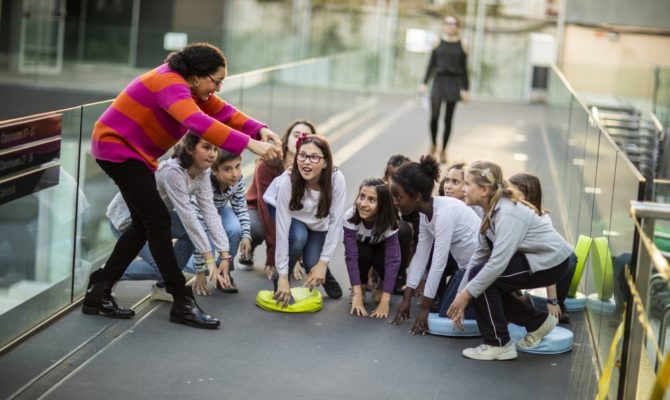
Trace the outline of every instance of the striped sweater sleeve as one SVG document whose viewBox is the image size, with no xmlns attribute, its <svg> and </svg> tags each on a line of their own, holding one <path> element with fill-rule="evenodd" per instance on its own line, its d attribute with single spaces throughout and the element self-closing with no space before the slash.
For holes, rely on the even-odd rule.
<svg viewBox="0 0 670 400">
<path fill-rule="evenodd" d="M 246 198 L 245 194 L 246 190 L 242 175 L 239 181 L 235 186 L 230 201 L 233 211 L 237 217 L 242 230 L 242 237 L 251 240 L 250 225 L 250 220 Z"/>
</svg>

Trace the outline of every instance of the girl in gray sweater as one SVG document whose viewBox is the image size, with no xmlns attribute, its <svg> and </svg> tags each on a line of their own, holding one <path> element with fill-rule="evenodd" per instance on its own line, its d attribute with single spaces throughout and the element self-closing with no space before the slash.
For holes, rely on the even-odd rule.
<svg viewBox="0 0 670 400">
<path fill-rule="evenodd" d="M 510 187 L 503 178 L 500 166 L 493 162 L 477 161 L 467 168 L 465 178 L 465 199 L 467 204 L 482 206 L 484 213 L 479 238 L 479 246 L 468 263 L 466 277 L 461 283 L 458 294 L 446 314 L 458 325 L 462 323 L 465 307 L 472 298 L 475 308 L 478 327 L 484 339 L 484 344 L 474 348 L 467 348 L 462 352 L 465 357 L 481 360 L 509 360 L 517 357 L 515 345 L 510 339 L 507 324 L 511 322 L 525 327 L 528 332 L 527 336 L 516 344 L 520 348 L 533 348 L 557 325 L 557 318 L 544 311 L 537 310 L 512 293 L 520 289 L 544 287 L 557 283 L 565 274 L 568 268 L 568 261 L 573 249 L 546 219 L 539 216 L 532 205 L 522 200 L 518 192 Z"/>
</svg>

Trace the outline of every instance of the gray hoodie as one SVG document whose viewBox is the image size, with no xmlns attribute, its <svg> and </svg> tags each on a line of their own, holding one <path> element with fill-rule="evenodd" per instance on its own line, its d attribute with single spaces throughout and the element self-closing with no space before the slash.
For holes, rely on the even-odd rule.
<svg viewBox="0 0 670 400">
<path fill-rule="evenodd" d="M 459 291 L 464 288 L 474 297 L 478 297 L 482 293 L 498 278 L 506 268 L 512 256 L 518 251 L 525 254 L 532 272 L 536 272 L 553 268 L 568 258 L 574 249 L 553 227 L 549 219 L 538 216 L 536 212 L 522 203 L 515 203 L 507 198 L 502 198 L 496 206 L 490 227 L 485 234 L 493 242 L 493 251 L 489 246 L 484 236 L 479 234 L 479 246 L 468 263 L 466 274 L 459 287 Z M 467 277 L 470 269 L 482 263 L 486 264 L 473 280 L 468 282 Z"/>
</svg>

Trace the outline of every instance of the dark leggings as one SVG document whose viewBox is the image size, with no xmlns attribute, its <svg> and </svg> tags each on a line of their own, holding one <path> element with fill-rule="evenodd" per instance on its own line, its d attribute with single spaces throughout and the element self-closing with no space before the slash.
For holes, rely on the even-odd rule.
<svg viewBox="0 0 670 400">
<path fill-rule="evenodd" d="M 437 137 L 438 123 L 442 99 L 435 97 L 431 97 L 431 112 L 430 127 L 432 144 L 437 146 Z M 443 151 L 446 147 L 451 131 L 453 115 L 456 105 L 456 101 L 446 101 L 446 110 L 444 122 L 444 129 L 442 147 Z"/>
<path fill-rule="evenodd" d="M 530 332 L 537 330 L 547 318 L 547 312 L 538 310 L 514 294 L 518 289 L 545 287 L 556 283 L 567 273 L 569 257 L 558 265 L 546 270 L 532 272 L 526 257 L 523 253 L 517 252 L 512 257 L 506 268 L 487 289 L 472 301 L 475 307 L 477 324 L 486 344 L 497 346 L 504 346 L 510 339 L 507 324 L 511 322 L 524 327 Z M 485 265 L 485 263 L 470 269 L 469 274 L 469 280 L 472 281 Z"/>
<path fill-rule="evenodd" d="M 362 242 L 358 242 L 358 264 L 360 275 L 360 280 L 362 285 L 368 285 L 368 276 L 371 266 L 377 272 L 382 282 L 384 278 L 385 260 L 385 246 L 383 242 L 373 246 Z"/>
<path fill-rule="evenodd" d="M 104 172 L 111 177 L 118 187 L 130 211 L 132 222 L 130 226 L 119 238 L 109 258 L 97 279 L 113 283 L 120 279 L 128 266 L 135 258 L 144 244 L 148 242 L 150 250 L 165 282 L 167 292 L 174 295 L 182 292 L 185 284 L 185 279 L 178 266 L 172 246 L 171 223 L 170 215 L 157 190 L 154 173 L 142 162 L 135 160 L 131 160 L 120 163 L 96 160 Z"/>
</svg>

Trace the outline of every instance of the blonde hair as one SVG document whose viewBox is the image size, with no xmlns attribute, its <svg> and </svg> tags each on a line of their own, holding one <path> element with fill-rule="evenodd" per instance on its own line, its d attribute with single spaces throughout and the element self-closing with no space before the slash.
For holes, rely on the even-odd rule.
<svg viewBox="0 0 670 400">
<path fill-rule="evenodd" d="M 536 210 L 534 206 L 523 199 L 522 195 L 515 189 L 510 186 L 507 181 L 503 179 L 502 169 L 497 163 L 490 161 L 477 161 L 467 166 L 466 173 L 471 175 L 472 183 L 481 187 L 490 187 L 491 191 L 488 200 L 488 211 L 482 220 L 480 231 L 481 234 L 485 234 L 486 230 L 490 227 L 495 208 L 500 199 L 504 197 L 509 199 L 515 203 L 520 202 L 534 210 Z"/>
</svg>

